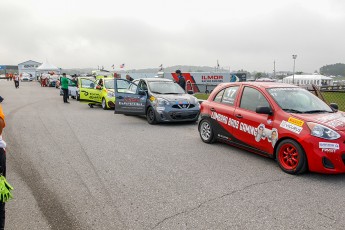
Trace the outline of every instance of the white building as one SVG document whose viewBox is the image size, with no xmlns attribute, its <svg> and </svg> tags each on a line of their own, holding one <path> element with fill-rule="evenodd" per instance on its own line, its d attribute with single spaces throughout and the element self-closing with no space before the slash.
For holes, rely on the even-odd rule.
<svg viewBox="0 0 345 230">
<path fill-rule="evenodd" d="M 36 68 L 37 68 L 43 63 L 41 63 L 34 61 L 31 60 L 18 64 L 18 70 L 19 74 L 25 73 L 30 74 L 31 74 L 33 78 L 36 78 Z"/>
<path fill-rule="evenodd" d="M 329 77 L 317 74 L 314 74 L 310 75 L 298 75 L 290 76 L 283 78 L 283 83 L 293 84 L 293 80 L 295 85 L 309 85 L 313 84 L 319 86 L 329 85 L 333 85 L 333 79 Z"/>
</svg>

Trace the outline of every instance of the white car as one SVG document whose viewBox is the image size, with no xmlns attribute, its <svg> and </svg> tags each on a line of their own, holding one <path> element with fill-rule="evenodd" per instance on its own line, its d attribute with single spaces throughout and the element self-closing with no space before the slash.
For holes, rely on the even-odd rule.
<svg viewBox="0 0 345 230">
<path fill-rule="evenodd" d="M 78 98 L 77 97 L 77 87 L 75 83 L 70 79 L 68 77 L 68 81 L 69 85 L 68 88 L 69 96 L 70 96 L 74 99 Z M 59 89 L 60 87 L 60 96 L 64 95 L 63 94 L 63 92 L 60 85 Z"/>
</svg>

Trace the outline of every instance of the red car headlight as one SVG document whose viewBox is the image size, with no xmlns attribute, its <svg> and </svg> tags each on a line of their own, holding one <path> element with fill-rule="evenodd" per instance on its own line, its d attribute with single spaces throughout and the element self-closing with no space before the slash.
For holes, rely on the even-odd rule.
<svg viewBox="0 0 345 230">
<path fill-rule="evenodd" d="M 330 140 L 334 140 L 340 138 L 340 134 L 333 130 L 323 125 L 317 123 L 311 122 L 307 122 L 307 124 L 310 130 L 312 136 L 314 136 L 325 139 Z"/>
</svg>

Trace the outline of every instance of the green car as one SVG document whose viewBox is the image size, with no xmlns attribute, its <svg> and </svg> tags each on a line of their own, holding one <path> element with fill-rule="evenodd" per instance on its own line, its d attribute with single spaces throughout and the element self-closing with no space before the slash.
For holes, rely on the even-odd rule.
<svg viewBox="0 0 345 230">
<path fill-rule="evenodd" d="M 114 84 L 114 78 L 100 78 L 95 80 L 94 78 L 80 77 L 78 80 L 78 87 L 77 98 L 81 101 L 88 102 L 88 104 L 91 108 L 95 105 L 100 105 L 104 110 L 109 109 L 114 109 L 115 105 Z"/>
</svg>

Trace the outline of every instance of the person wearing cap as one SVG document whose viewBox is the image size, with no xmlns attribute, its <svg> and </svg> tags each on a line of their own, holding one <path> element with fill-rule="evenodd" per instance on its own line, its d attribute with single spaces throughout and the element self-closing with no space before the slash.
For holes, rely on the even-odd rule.
<svg viewBox="0 0 345 230">
<path fill-rule="evenodd" d="M 66 76 L 66 73 L 63 73 L 60 82 L 61 80 L 61 88 L 63 91 L 63 102 L 66 103 L 70 103 L 67 101 L 68 97 L 68 80 Z"/>
<path fill-rule="evenodd" d="M 176 70 L 176 73 L 178 78 L 178 82 L 177 82 L 183 89 L 184 90 L 185 90 L 186 82 L 186 81 L 182 74 L 180 70 Z"/>
<path fill-rule="evenodd" d="M 6 143 L 2 138 L 2 132 L 6 125 L 5 122 L 5 117 L 2 108 L 1 103 L 0 106 L 0 174 L 6 177 L 6 157 L 5 153 Z M 5 204 L 4 202 L 0 202 L 0 229 L 4 229 L 5 223 Z"/>
</svg>

